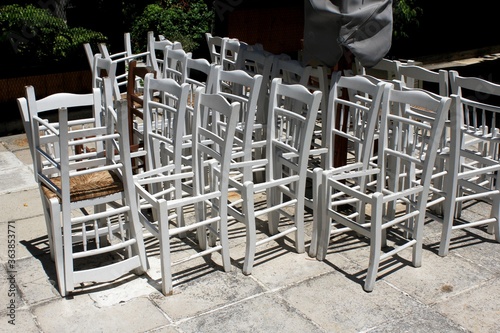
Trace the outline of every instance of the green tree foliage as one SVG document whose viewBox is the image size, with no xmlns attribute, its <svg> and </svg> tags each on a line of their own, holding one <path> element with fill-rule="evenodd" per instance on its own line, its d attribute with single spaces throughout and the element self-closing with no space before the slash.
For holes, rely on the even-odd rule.
<svg viewBox="0 0 500 333">
<path fill-rule="evenodd" d="M 416 0 L 395 0 L 393 3 L 393 36 L 395 40 L 400 39 L 404 39 L 410 37 L 411 32 L 410 31 L 414 28 L 418 27 L 418 20 L 420 16 L 423 12 L 422 8 L 415 5 Z"/>
<path fill-rule="evenodd" d="M 0 44 L 14 62 L 33 66 L 51 63 L 73 62 L 85 56 L 82 45 L 87 42 L 91 43 L 104 42 L 108 39 L 102 33 L 79 27 L 69 27 L 64 20 L 55 16 L 47 9 L 39 8 L 32 5 L 22 6 L 15 4 L 0 7 Z"/>
<path fill-rule="evenodd" d="M 195 0 L 191 1 L 183 0 L 165 0 L 146 6 L 142 14 L 136 17 L 132 25 L 131 33 L 132 39 L 136 41 L 135 48 L 139 50 L 145 50 L 147 32 L 152 31 L 157 35 L 162 35 L 169 40 L 181 42 L 184 50 L 188 52 L 195 50 L 204 39 L 204 33 L 210 31 L 214 17 L 213 11 L 209 9 L 203 0 Z"/>
</svg>

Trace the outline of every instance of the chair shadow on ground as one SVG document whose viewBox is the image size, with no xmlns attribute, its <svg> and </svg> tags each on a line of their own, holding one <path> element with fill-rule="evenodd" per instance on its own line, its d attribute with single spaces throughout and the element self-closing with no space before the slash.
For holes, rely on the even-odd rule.
<svg viewBox="0 0 500 333">
<path fill-rule="evenodd" d="M 51 258 L 50 253 L 48 237 L 47 235 L 27 240 L 20 240 L 19 244 L 25 247 L 29 253 L 33 256 L 34 259 L 39 260 L 43 269 L 47 275 L 48 280 L 51 285 L 58 291 L 56 268 L 54 262 Z"/>
<path fill-rule="evenodd" d="M 330 241 L 326 257 L 323 261 L 324 263 L 343 275 L 348 279 L 358 284 L 363 287 L 368 268 L 369 251 L 370 251 L 368 239 L 359 236 L 353 231 L 343 233 L 333 236 L 336 240 Z M 411 261 L 403 258 L 398 254 L 381 261 L 379 267 L 376 282 L 408 266 L 413 267 Z M 359 269 L 354 272 L 349 272 L 335 263 L 337 255 L 343 255 L 344 259 L 354 264 Z M 359 258 L 353 259 L 350 254 L 360 250 Z M 388 242 L 396 241 L 397 239 L 388 234 Z M 386 252 L 390 251 L 394 247 L 388 246 L 382 249 Z"/>
<path fill-rule="evenodd" d="M 494 235 L 487 232 L 487 225 L 474 226 L 452 231 L 449 248 L 450 253 L 457 249 L 470 247 L 479 244 L 489 243 L 494 244 L 499 244 L 494 240 Z M 478 213 L 481 209 L 481 205 L 491 205 L 488 203 L 471 200 L 471 201 L 463 203 L 462 212 L 470 211 L 470 214 L 465 213 L 459 218 L 455 218 L 454 225 L 465 224 L 472 222 L 469 218 L 480 219 L 483 213 Z M 440 241 L 439 240 L 434 242 L 426 244 L 424 243 L 423 248 L 437 255 L 439 251 Z M 425 223 L 427 225 L 434 222 L 432 219 L 428 219 Z M 442 225 L 438 222 L 437 222 L 439 229 L 439 234 L 441 234 L 441 229 Z"/>
<path fill-rule="evenodd" d="M 55 264 L 51 257 L 48 242 L 48 238 L 46 235 L 29 240 L 21 240 L 19 245 L 23 245 L 30 252 L 34 259 L 39 260 L 43 270 L 46 273 L 48 281 L 56 290 L 57 295 L 59 292 L 59 287 L 57 281 L 57 277 Z M 101 283 L 86 283 L 79 286 L 75 286 L 75 290 L 65 297 L 68 299 L 72 299 L 75 295 L 86 294 L 108 290 L 110 288 L 125 284 L 137 278 L 143 278 L 148 276 L 146 274 L 138 275 L 131 273 L 112 281 Z M 123 258 L 121 254 L 118 252 L 96 260 L 88 261 L 75 262 L 75 267 L 82 268 L 86 266 L 92 266 L 96 267 L 100 265 L 109 263 L 111 261 L 118 261 Z"/>
<path fill-rule="evenodd" d="M 471 247 L 476 245 L 489 243 L 494 244 L 499 244 L 494 240 L 494 236 L 489 234 L 487 231 L 487 226 L 482 226 L 474 227 L 470 227 L 466 229 L 457 230 L 452 232 L 449 249 L 450 253 L 458 249 Z M 424 250 L 427 250 L 437 255 L 439 250 L 440 243 L 441 242 L 437 241 L 429 244 L 424 244 Z M 460 224 L 460 219 L 455 220 Z M 493 237 L 488 239 L 487 236 Z"/>
<path fill-rule="evenodd" d="M 200 258 L 205 263 L 195 264 L 194 266 L 192 261 L 186 266 L 182 266 L 182 264 L 172 266 L 172 279 L 174 287 L 179 287 L 183 285 L 186 285 L 203 277 L 218 271 L 224 272 L 222 265 L 213 260 L 211 254 Z M 171 243 L 170 250 L 173 261 L 175 262 L 175 258 L 178 254 L 194 250 L 199 251 L 199 249 L 194 232 L 189 232 L 186 237 L 180 238 L 178 236 L 172 237 L 170 241 Z M 154 258 L 160 258 L 160 249 L 158 239 L 152 236 L 145 236 L 144 240 L 146 249 L 146 254 L 149 259 Z M 146 274 L 149 284 L 156 289 L 161 292 L 161 277 L 159 277 L 159 271 L 160 267 L 158 265 L 158 272 L 153 273 L 150 264 L 150 268 Z"/>
</svg>

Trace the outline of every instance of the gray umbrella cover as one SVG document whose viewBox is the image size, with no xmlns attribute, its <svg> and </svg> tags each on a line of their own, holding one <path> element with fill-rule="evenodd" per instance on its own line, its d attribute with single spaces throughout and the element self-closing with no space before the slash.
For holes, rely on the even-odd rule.
<svg viewBox="0 0 500 333">
<path fill-rule="evenodd" d="M 310 65 L 325 65 L 331 67 L 336 65 L 343 53 L 343 48 L 349 49 L 364 67 L 371 67 L 377 64 L 390 50 L 392 38 L 392 0 L 342 0 L 338 1 L 322 0 L 305 0 L 305 16 L 303 62 Z"/>
</svg>

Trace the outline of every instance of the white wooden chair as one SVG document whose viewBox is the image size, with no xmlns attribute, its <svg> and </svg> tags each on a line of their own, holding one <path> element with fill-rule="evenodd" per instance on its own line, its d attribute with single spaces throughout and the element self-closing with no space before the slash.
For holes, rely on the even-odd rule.
<svg viewBox="0 0 500 333">
<path fill-rule="evenodd" d="M 325 258 L 331 234 L 352 230 L 361 236 L 369 239 L 369 262 L 364 285 L 365 292 L 373 290 L 380 262 L 408 248 L 412 248 L 412 262 L 415 267 L 421 266 L 425 209 L 435 160 L 439 143 L 451 102 L 451 98 L 431 95 L 423 91 L 404 91 L 392 89 L 383 97 L 377 165 L 366 170 L 362 164 L 355 164 L 348 168 L 328 170 L 323 173 L 320 196 L 320 205 L 322 226 L 318 250 L 318 259 Z M 389 112 L 391 103 L 395 103 L 398 111 L 394 113 Z M 412 135 L 418 133 L 419 143 L 414 142 Z M 416 170 L 423 170 L 418 178 L 415 175 Z M 331 219 L 335 223 L 332 229 Z M 375 181 L 371 182 L 375 175 Z"/>
<path fill-rule="evenodd" d="M 136 190 L 141 200 L 141 208 L 153 210 L 151 215 L 144 209 L 141 213 L 141 222 L 159 239 L 162 277 L 162 292 L 166 295 L 171 294 L 173 289 L 172 276 L 172 266 L 176 264 L 217 252 L 221 252 L 224 271 L 231 271 L 227 222 L 227 205 L 221 203 L 227 202 L 228 192 L 228 173 L 234 135 L 239 108 L 239 103 L 229 104 L 222 96 L 203 93 L 203 88 L 199 88 L 196 95 L 192 144 L 193 158 L 193 167 L 186 170 L 180 169 L 180 160 L 182 135 L 179 135 L 185 115 L 179 114 L 172 118 L 176 135 L 172 143 L 164 136 L 151 133 L 152 142 L 157 142 L 155 148 L 150 150 L 152 156 L 158 156 L 152 159 L 155 163 L 150 170 L 135 176 Z M 180 236 L 195 231 L 199 247 L 196 252 L 174 262 L 171 255 L 170 242 L 173 237 Z M 193 187 L 193 194 L 180 191 L 179 180 L 185 181 L 191 180 Z M 182 219 L 179 215 L 185 207 L 194 207 L 194 217 Z M 203 118 L 217 119 L 224 127 L 203 126 Z M 152 85 L 161 90 L 162 81 L 147 78 L 146 84 L 148 88 Z M 183 93 L 187 94 L 187 86 Z"/>
<path fill-rule="evenodd" d="M 313 257 L 319 256 L 320 261 L 324 259 L 326 252 L 318 253 L 318 242 L 321 231 L 325 226 L 321 220 L 320 201 L 324 199 L 320 194 L 319 189 L 322 179 L 322 172 L 326 170 L 335 170 L 340 173 L 343 168 L 351 168 L 358 164 L 360 170 L 367 170 L 373 166 L 372 155 L 378 136 L 379 114 L 382 103 L 382 99 L 392 86 L 383 82 L 376 84 L 362 76 L 342 76 L 338 71 L 332 81 L 333 85 L 329 95 L 329 108 L 326 112 L 323 125 L 322 144 L 327 150 L 322 159 L 323 164 L 321 168 L 309 169 L 308 173 L 312 183 L 311 190 L 313 195 L 306 197 L 307 205 L 313 209 L 313 225 L 309 255 Z M 363 189 L 364 183 L 358 184 Z"/>
<path fill-rule="evenodd" d="M 270 100 L 266 147 L 266 159 L 248 161 L 253 167 L 265 167 L 265 182 L 257 183 L 249 181 L 242 183 L 233 178 L 229 178 L 230 189 L 238 192 L 241 196 L 241 200 L 235 200 L 229 203 L 229 214 L 238 221 L 246 225 L 246 249 L 243 270 L 243 274 L 251 274 L 254 263 L 257 247 L 268 242 L 294 234 L 296 252 L 301 253 L 305 251 L 304 216 L 304 196 L 310 143 L 321 98 L 321 92 L 317 91 L 311 93 L 303 85 L 290 85 L 282 84 L 280 77 L 273 80 Z M 269 234 L 257 235 L 256 218 L 267 213 Z M 255 196 L 265 193 L 266 205 L 261 209 L 255 209 Z M 295 100 L 287 104 L 292 108 L 286 109 L 281 103 L 283 98 Z M 306 109 L 305 113 L 298 113 L 294 111 L 294 103 L 301 104 L 300 109 Z M 286 223 L 281 223 L 281 216 L 285 217 Z"/>
<path fill-rule="evenodd" d="M 480 78 L 460 76 L 457 71 L 450 71 L 450 83 L 453 100 L 453 104 L 450 114 L 451 127 L 449 161 L 444 188 L 446 195 L 444 205 L 442 234 L 438 254 L 445 257 L 449 252 L 453 230 L 482 226 L 487 226 L 487 232 L 494 233 L 496 241 L 500 243 L 500 182 L 497 175 L 500 171 L 499 152 L 499 125 L 500 109 L 498 103 L 494 101 L 500 94 L 500 85 Z M 491 204 L 489 218 L 472 221 L 459 220 L 463 203 L 481 201 Z"/>
<path fill-rule="evenodd" d="M 58 122 L 50 122 L 42 118 L 35 108 L 30 108 L 32 127 L 34 159 L 34 167 L 38 180 L 47 223 L 51 230 L 59 291 L 63 297 L 73 291 L 77 285 L 87 282 L 104 282 L 114 280 L 133 271 L 140 274 L 146 271 L 147 264 L 131 170 L 125 101 L 116 112 L 111 105 L 106 113 L 105 125 L 101 125 L 97 116 L 92 126 L 77 129 L 68 119 L 68 106 L 74 106 L 76 101 L 75 97 L 67 94 L 58 94 L 39 101 L 38 105 L 42 109 L 52 108 L 58 110 Z M 28 105 L 32 105 L 35 101 L 32 88 L 28 88 L 27 93 Z M 82 145 L 94 147 L 74 155 L 70 152 Z M 46 149 L 48 144 L 58 150 L 56 156 Z M 109 261 L 110 256 L 117 256 L 118 260 Z M 96 101 L 95 108 L 99 108 L 100 102 Z"/>
<path fill-rule="evenodd" d="M 149 52 L 149 56 L 147 59 L 147 65 L 153 68 L 153 69 L 157 74 L 159 79 L 164 72 L 165 63 L 164 65 L 165 53 L 167 49 L 182 49 L 182 43 L 175 41 L 174 42 L 164 39 L 156 40 L 155 36 L 153 31 L 149 31 L 147 38 L 147 51 Z"/>
<path fill-rule="evenodd" d="M 305 204 L 307 208 L 311 209 L 315 220 L 318 215 L 315 210 L 317 209 L 317 200 L 313 197 L 316 191 L 315 187 L 320 177 L 314 170 L 325 165 L 323 160 L 327 152 L 333 148 L 328 146 L 322 136 L 325 128 L 322 124 L 326 123 L 325 115 L 328 105 L 328 88 L 327 77 L 325 69 L 321 66 L 314 68 L 311 66 L 303 66 L 299 61 L 286 59 L 275 58 L 272 70 L 272 77 L 280 77 L 285 84 L 299 84 L 305 87 L 310 91 L 321 91 L 322 99 L 317 114 L 317 119 L 314 128 L 313 135 L 309 143 L 310 145 L 307 177 L 310 182 L 312 191 L 305 197 Z M 308 110 L 301 110 L 300 104 L 294 103 L 293 107 L 295 112 L 304 112 Z M 287 107 L 291 109 L 292 105 L 286 105 L 291 101 L 293 104 L 293 99 L 285 99 L 281 102 Z"/>
<path fill-rule="evenodd" d="M 169 164 L 168 169 L 177 174 L 192 168 L 192 164 L 186 165 L 182 153 L 185 148 L 184 125 L 187 107 L 189 88 L 188 84 L 184 84 L 180 85 L 172 79 L 158 79 L 154 77 L 154 74 L 150 73 L 145 75 L 145 89 L 143 103 L 143 131 L 144 151 L 146 151 L 146 171 L 157 169 L 161 165 Z M 182 197 L 182 183 L 180 178 L 174 180 L 173 197 Z M 177 213 L 179 226 L 182 226 L 184 222 L 184 215 L 180 206 Z M 162 149 L 169 154 L 163 154 L 161 161 L 159 151 L 161 142 L 165 145 Z M 155 97 L 158 93 L 164 97 L 159 100 Z M 147 172 L 143 177 L 149 177 Z M 188 140 L 188 144 L 191 145 L 191 140 Z M 138 179 L 143 176 L 135 176 Z M 148 189 L 154 192 L 154 188 Z"/>
</svg>

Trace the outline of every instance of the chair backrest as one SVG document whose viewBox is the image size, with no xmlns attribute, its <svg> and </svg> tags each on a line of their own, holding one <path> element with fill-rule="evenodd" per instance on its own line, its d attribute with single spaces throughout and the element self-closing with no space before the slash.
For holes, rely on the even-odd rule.
<svg viewBox="0 0 500 333">
<path fill-rule="evenodd" d="M 398 78 L 398 73 L 401 62 L 397 60 L 393 60 L 385 58 L 381 59 L 381 61 L 374 66 L 370 67 L 371 68 L 366 68 L 361 64 L 357 58 L 355 59 L 356 71 L 357 75 L 370 75 L 380 79 L 390 81 Z"/>
<path fill-rule="evenodd" d="M 129 130 L 129 137 L 131 145 L 135 145 L 134 135 L 135 129 L 134 122 L 135 124 L 134 118 L 137 117 L 143 120 L 143 103 L 144 81 L 146 74 L 152 73 L 156 79 L 156 74 L 152 68 L 147 66 L 138 66 L 137 61 L 133 60 L 129 64 L 127 90 L 127 98 Z"/>
<path fill-rule="evenodd" d="M 28 135 L 30 139 L 30 148 L 33 159 L 34 169 L 41 172 L 45 169 L 52 169 L 53 165 L 41 164 L 42 159 L 36 157 L 37 154 L 36 149 L 41 149 L 50 157 L 56 159 L 61 157 L 60 154 L 61 149 L 59 140 L 50 133 L 55 130 L 60 131 L 60 120 L 56 118 L 61 109 L 64 108 L 65 118 L 70 113 L 82 108 L 88 108 L 92 110 L 92 114 L 90 118 L 84 118 L 71 120 L 67 120 L 65 126 L 70 130 L 76 129 L 83 130 L 101 126 L 101 93 L 99 89 L 93 89 L 93 92 L 89 94 L 79 94 L 59 93 L 48 96 L 42 99 L 36 100 L 35 91 L 32 86 L 26 86 L 26 98 L 30 125 Z M 75 155 L 78 153 L 87 153 L 86 149 L 82 151 L 83 141 L 82 144 L 71 146 L 72 150 L 71 154 Z M 39 137 L 40 134 L 45 135 L 45 140 Z M 34 123 L 33 119 L 43 119 Z M 95 149 L 102 149 L 103 147 L 99 145 Z M 50 129 L 45 125 L 50 123 Z M 35 180 L 39 181 L 39 177 Z"/>
<path fill-rule="evenodd" d="M 385 181 L 387 177 L 392 180 L 388 183 L 392 185 L 391 191 L 398 192 L 418 187 L 423 193 L 419 196 L 422 200 L 420 208 L 425 209 L 438 148 L 441 144 L 439 139 L 443 134 L 451 103 L 451 98 L 429 93 L 422 90 L 404 90 L 392 89 L 383 98 L 378 152 L 379 156 L 377 161 L 381 179 L 377 179 L 377 191 L 381 192 L 387 185 Z M 397 105 L 392 111 L 390 104 Z M 393 181 L 402 178 L 407 180 Z M 421 173 L 418 178 L 415 173 Z"/>
<path fill-rule="evenodd" d="M 186 61 L 185 82 L 191 84 L 191 89 L 193 96 L 192 100 L 194 105 L 194 94 L 197 87 L 208 87 L 210 80 L 210 75 L 213 66 L 206 59 L 202 58 L 194 59 L 189 56 Z M 207 92 L 211 92 L 211 87 L 207 89 Z"/>
<path fill-rule="evenodd" d="M 138 61 L 142 61 L 146 59 L 149 55 L 148 51 L 145 52 L 135 53 L 132 52 L 132 47 L 131 42 L 130 33 L 126 32 L 128 33 L 124 33 L 124 49 L 120 51 L 113 53 L 110 52 L 106 43 L 98 43 L 99 52 L 103 58 L 109 59 L 114 62 L 116 62 L 116 69 L 115 78 L 117 86 L 121 89 L 122 93 L 126 91 L 126 87 L 128 80 L 128 70 L 130 61 L 134 60 Z"/>
<path fill-rule="evenodd" d="M 240 106 L 238 102 L 229 103 L 224 97 L 218 94 L 204 94 L 204 88 L 197 88 L 196 94 L 193 133 L 193 169 L 196 178 L 193 196 L 202 195 L 206 190 L 206 181 L 217 181 L 212 183 L 210 187 L 216 191 L 222 191 L 225 198 L 220 200 L 225 203 L 227 199 L 227 191 L 229 179 L 228 175 L 230 170 L 233 142 Z M 210 165 L 216 166 L 219 172 L 218 176 L 216 175 L 206 178 L 206 168 Z M 218 126 L 207 125 L 206 119 L 217 119 Z M 220 209 L 227 211 L 227 207 L 221 205 Z"/>
<path fill-rule="evenodd" d="M 92 70 L 92 88 L 97 88 L 102 89 L 103 85 L 103 77 L 108 76 L 111 81 L 113 89 L 113 97 L 116 101 L 121 99 L 121 91 L 116 78 L 117 62 L 110 59 L 109 57 L 107 58 L 102 57 L 99 53 L 94 55 L 94 58 Z"/>
<path fill-rule="evenodd" d="M 69 112 L 76 112 L 84 108 L 91 110 L 90 118 L 82 118 L 69 121 L 69 126 L 77 127 L 98 126 L 101 124 L 101 93 L 99 89 L 93 89 L 92 93 L 84 94 L 57 93 L 41 99 L 36 98 L 35 90 L 33 86 L 26 86 L 26 98 L 18 98 L 18 104 L 29 144 L 31 154 L 34 160 L 34 133 L 38 131 L 45 131 L 45 128 L 39 128 L 34 125 L 32 120 L 34 116 L 42 117 L 56 123 L 53 125 L 57 128 L 57 117 L 56 113 L 59 107 L 63 107 L 69 110 Z M 59 149 L 56 142 L 46 142 L 46 151 L 50 151 L 54 157 L 58 157 L 57 153 Z"/>
<path fill-rule="evenodd" d="M 172 157 L 174 164 L 181 165 L 181 154 L 184 132 L 184 122 L 186 118 L 186 110 L 189 93 L 189 86 L 186 82 L 180 85 L 172 79 L 160 79 L 154 78 L 154 74 L 150 73 L 145 75 L 144 88 L 143 117 L 143 124 L 144 148 L 147 153 L 146 169 L 149 170 L 160 163 L 160 160 L 153 161 L 153 156 L 159 156 L 153 152 L 157 148 L 154 143 L 154 138 L 160 136 L 170 144 L 172 148 Z M 162 97 L 158 100 L 154 97 L 157 92 Z"/>
<path fill-rule="evenodd" d="M 322 129 L 323 146 L 330 147 L 327 151 L 322 168 L 326 170 L 343 166 L 349 159 L 350 163 L 363 163 L 363 169 L 367 169 L 371 159 L 376 137 L 380 111 L 383 97 L 392 86 L 384 82 L 374 83 L 363 76 L 343 76 L 338 71 L 332 80 L 333 84 L 329 96 L 329 107 L 323 120 Z M 345 153 L 339 154 L 338 149 L 343 146 Z M 340 158 L 345 159 L 344 161 L 339 161 Z"/>
<path fill-rule="evenodd" d="M 225 40 L 222 38 L 224 37 L 214 36 L 210 33 L 205 33 L 205 36 L 207 44 L 209 51 L 211 63 L 221 65 L 222 63 L 222 55 L 224 52 L 224 48 Z"/>
<path fill-rule="evenodd" d="M 451 141 L 450 145 L 453 149 L 462 150 L 461 155 L 468 156 L 466 150 L 471 150 L 482 156 L 497 161 L 499 157 L 498 145 L 496 142 L 500 136 L 500 84 L 494 83 L 490 81 L 475 77 L 468 77 L 460 76 L 457 71 L 450 71 L 450 81 L 451 93 L 456 96 L 454 105 L 451 114 Z M 472 142 L 476 143 L 474 145 L 470 144 Z"/>
<path fill-rule="evenodd" d="M 164 63 L 163 69 L 162 78 L 169 78 L 173 79 L 180 84 L 185 82 L 187 59 L 192 57 L 191 53 L 187 53 L 182 49 L 176 49 L 166 48 L 164 54 L 163 65 Z"/>
<path fill-rule="evenodd" d="M 244 70 L 246 72 L 251 75 L 260 74 L 262 75 L 265 71 L 269 71 L 272 66 L 272 62 L 268 63 L 270 58 L 272 61 L 272 55 L 268 55 L 263 52 L 265 51 L 255 49 L 244 43 L 241 43 L 238 56 L 236 63 L 236 69 Z M 267 65 L 270 69 L 265 69 Z"/>
<path fill-rule="evenodd" d="M 90 43 L 84 43 L 83 45 L 86 56 L 89 64 L 89 67 L 92 71 L 93 66 L 94 56 L 94 52 Z"/>
<path fill-rule="evenodd" d="M 302 84 L 306 81 L 309 76 L 311 66 L 303 66 L 298 60 L 292 60 L 282 59 L 275 56 L 274 61 L 272 68 L 271 78 L 281 78 L 283 84 Z"/>
<path fill-rule="evenodd" d="M 182 44 L 179 42 L 172 42 L 166 39 L 156 40 L 155 36 L 153 31 L 149 31 L 147 39 L 147 50 L 149 53 L 147 60 L 147 65 L 152 67 L 160 78 L 160 74 L 163 74 L 164 66 L 164 60 L 166 49 L 170 48 L 173 49 L 182 49 Z"/>
<path fill-rule="evenodd" d="M 409 64 L 400 64 L 399 66 L 397 79 L 405 86 L 409 88 L 421 88 L 443 96 L 449 96 L 449 78 L 448 71 L 440 69 L 438 72 L 429 70 L 420 66 Z"/>
<path fill-rule="evenodd" d="M 242 43 L 238 57 L 236 67 L 252 76 L 259 74 L 263 77 L 259 95 L 257 113 L 257 122 L 261 124 L 266 124 L 267 120 L 267 111 L 269 103 L 269 96 L 271 85 L 271 74 L 274 61 L 274 56 L 271 54 L 267 54 L 263 51 L 259 50 Z"/>
<path fill-rule="evenodd" d="M 186 115 L 186 120 L 185 125 L 186 129 L 185 133 L 188 134 L 192 133 L 192 127 L 194 123 L 193 115 L 196 90 L 200 87 L 204 88 L 206 93 L 213 93 L 216 74 L 216 65 L 209 63 L 209 61 L 203 58 L 193 59 L 190 56 L 186 61 L 185 82 L 190 85 L 188 101 L 188 111 Z"/>
<path fill-rule="evenodd" d="M 131 42 L 130 33 L 126 32 L 125 34 L 124 32 L 124 48 L 122 51 L 111 54 L 109 51 L 106 43 L 100 43 L 98 44 L 99 52 L 106 58 L 110 58 L 114 60 L 120 58 L 124 58 L 128 57 L 132 55 L 132 49 Z"/>
<path fill-rule="evenodd" d="M 307 167 L 311 141 L 318 111 L 321 102 L 322 92 L 318 91 L 310 92 L 305 86 L 298 84 L 283 84 L 281 78 L 276 78 L 272 80 L 267 128 L 266 159 L 268 163 L 266 166 L 266 181 L 271 181 L 282 176 L 276 173 L 276 170 L 281 169 L 280 165 L 295 171 L 298 176 L 302 179 L 306 179 Z M 288 107 L 280 102 L 284 99 L 291 101 L 291 103 L 287 103 Z"/>
<path fill-rule="evenodd" d="M 255 138 L 260 137 L 255 133 L 263 131 L 262 124 L 256 124 L 257 105 L 262 81 L 262 75 L 257 74 L 252 77 L 242 70 L 223 70 L 219 65 L 217 67 L 214 92 L 224 97 L 230 102 L 236 102 L 240 103 L 240 110 L 237 121 L 236 131 L 234 139 L 234 149 L 233 160 L 240 160 L 244 161 L 252 159 L 252 148 L 255 142 Z M 251 181 L 251 170 L 247 167 L 244 177 Z"/>
<path fill-rule="evenodd" d="M 233 70 L 237 68 L 237 64 L 240 51 L 240 41 L 236 39 L 232 38 L 225 38 L 224 45 L 221 62 L 222 68 L 225 70 Z"/>
</svg>

